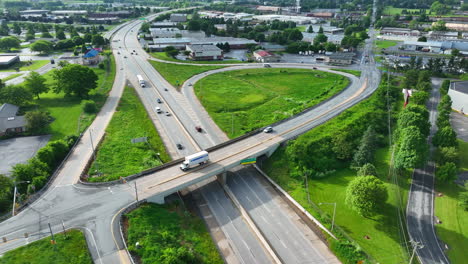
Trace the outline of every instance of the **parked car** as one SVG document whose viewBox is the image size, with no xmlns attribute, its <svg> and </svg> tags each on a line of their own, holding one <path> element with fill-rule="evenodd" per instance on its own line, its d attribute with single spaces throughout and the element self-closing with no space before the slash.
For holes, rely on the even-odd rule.
<svg viewBox="0 0 468 264">
<path fill-rule="evenodd" d="M 157 103 L 162 103 L 162 100 L 159 98 L 157 98 L 156 102 L 157 100 Z"/>
<path fill-rule="evenodd" d="M 177 149 L 182 150 L 183 148 L 183 147 L 180 143 L 176 144 L 177 148 Z"/>
<path fill-rule="evenodd" d="M 265 133 L 269 133 L 273 132 L 273 128 L 271 127 L 267 127 L 262 131 Z"/>
</svg>

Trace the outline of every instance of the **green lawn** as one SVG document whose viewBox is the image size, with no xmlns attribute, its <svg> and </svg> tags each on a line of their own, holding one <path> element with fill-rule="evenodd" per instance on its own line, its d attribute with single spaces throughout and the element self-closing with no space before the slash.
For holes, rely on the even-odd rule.
<svg viewBox="0 0 468 264">
<path fill-rule="evenodd" d="M 6 69 L 0 69 L 1 72 L 12 72 L 17 70 L 15 68 L 19 67 L 20 69 L 18 70 L 23 71 L 34 71 L 44 66 L 50 62 L 49 60 L 33 60 L 31 65 L 26 65 L 29 63 L 26 61 L 21 61 L 13 65 Z"/>
<path fill-rule="evenodd" d="M 60 139 L 68 135 L 78 134 L 86 129 L 86 127 L 90 125 L 96 114 L 87 114 L 83 113 L 81 105 L 81 99 L 74 97 L 65 97 L 63 93 L 57 94 L 50 91 L 48 93 L 40 95 L 40 99 L 34 99 L 32 109 L 38 108 L 48 111 L 54 119 L 50 126 L 50 132 L 52 135 L 52 140 Z M 110 73 L 106 75 L 106 70 L 96 68 L 92 68 L 99 77 L 96 90 L 92 91 L 90 94 L 91 99 L 95 100 L 100 108 L 104 102 L 108 93 L 112 87 L 115 76 L 115 65 L 112 61 Z M 43 75 L 47 79 L 47 83 L 50 87 L 52 83 L 52 70 Z"/>
<path fill-rule="evenodd" d="M 361 71 L 357 70 L 341 69 L 333 69 L 333 70 L 347 73 L 352 74 L 358 77 L 362 76 L 361 75 Z"/>
<path fill-rule="evenodd" d="M 348 184 L 356 175 L 354 171 L 347 168 L 340 169 L 325 178 L 309 180 L 309 189 L 311 200 L 315 205 L 322 203 L 337 203 L 335 223 L 348 233 L 359 245 L 367 253 L 380 263 L 405 263 L 409 259 L 400 243 L 395 207 L 397 203 L 396 187 L 387 180 L 390 153 L 387 148 L 382 148 L 377 151 L 375 164 L 378 170 L 379 178 L 386 182 L 389 195 L 389 199 L 383 204 L 379 215 L 371 219 L 362 217 L 345 205 L 345 198 L 346 188 Z M 284 148 L 280 148 L 274 154 L 265 164 L 265 172 L 280 185 L 297 201 L 312 214 L 316 216 L 319 214 L 308 203 L 303 180 L 290 176 L 290 170 L 287 156 Z M 409 178 L 404 178 L 399 180 L 403 187 L 401 190 L 401 197 L 406 199 L 409 186 Z M 327 205 L 319 205 L 320 209 L 327 213 L 330 217 L 333 213 L 333 206 Z M 365 238 L 366 234 L 370 239 Z"/>
<path fill-rule="evenodd" d="M 150 53 L 153 57 L 159 59 L 169 61 L 177 62 L 181 62 L 195 64 L 222 64 L 241 63 L 245 63 L 245 61 L 235 60 L 212 61 L 198 61 L 184 60 L 180 60 L 167 55 L 165 52 L 152 52 L 154 53 Z"/>
<path fill-rule="evenodd" d="M 92 264 L 93 262 L 89 253 L 88 250 L 84 235 L 78 230 L 72 230 L 67 232 L 67 237 L 63 234 L 55 234 L 55 236 L 57 251 L 54 250 L 54 246 L 50 242 L 51 238 L 48 237 L 8 252 L 3 255 L 0 259 L 0 264 L 47 264 L 51 263 L 58 264 Z"/>
<path fill-rule="evenodd" d="M 181 85 L 188 79 L 193 76 L 204 72 L 216 69 L 223 68 L 223 66 L 201 66 L 181 65 L 164 63 L 156 61 L 150 61 L 149 61 L 156 70 L 172 85 L 178 88 Z"/>
<path fill-rule="evenodd" d="M 134 89 L 126 86 L 118 107 L 109 125 L 106 129 L 106 133 L 105 138 L 97 152 L 97 162 L 93 162 L 88 174 L 94 174 L 97 169 L 103 174 L 101 177 L 90 178 L 90 181 L 106 181 L 115 180 L 122 176 L 127 176 L 161 164 L 156 153 L 160 153 L 161 159 L 165 162 L 169 161 L 170 159 L 160 138 L 156 130 L 143 105 L 140 101 Z M 129 141 L 134 138 L 147 136 L 149 139 L 149 145 L 145 143 L 139 143 L 133 144 Z"/>
<path fill-rule="evenodd" d="M 441 240 L 448 244 L 449 247 L 448 256 L 451 262 L 455 264 L 462 263 L 466 263 L 468 256 L 468 251 L 466 250 L 468 243 L 468 211 L 464 211 L 458 204 L 458 196 L 461 191 L 463 191 L 463 188 L 453 183 L 441 183 L 437 182 L 436 187 L 436 192 L 441 192 L 444 196 L 435 198 L 435 208 L 436 206 L 435 214 L 442 222 L 442 224 L 436 226 L 437 233 Z"/>
<path fill-rule="evenodd" d="M 299 69 L 276 69 L 261 68 L 257 69 L 239 70 L 220 73 L 208 76 L 195 84 L 195 92 L 205 108 L 221 129 L 227 133 L 230 138 L 234 138 L 252 130 L 275 122 L 291 116 L 326 99 L 340 91 L 348 85 L 348 79 L 340 75 L 313 70 Z"/>
<path fill-rule="evenodd" d="M 413 9 L 401 8 L 397 8 L 390 6 L 386 6 L 383 12 L 384 15 L 392 15 L 399 14 L 404 16 L 405 15 L 401 14 L 402 10 L 406 10 L 405 9 L 409 12 L 417 12 L 419 14 L 420 9 Z M 429 10 L 427 8 L 426 13 L 427 14 L 429 14 Z"/>
<path fill-rule="evenodd" d="M 2 82 L 5 82 L 18 77 L 24 74 L 22 73 L 18 73 L 16 74 L 12 74 L 7 77 L 2 79 Z"/>
<path fill-rule="evenodd" d="M 305 32 L 307 30 L 308 26 L 297 26 L 296 28 L 300 30 L 301 32 Z"/>
<path fill-rule="evenodd" d="M 376 42 L 375 43 L 377 48 L 381 49 L 386 48 L 384 49 L 397 45 L 398 43 L 397 41 L 385 40 L 376 40 Z"/>
<path fill-rule="evenodd" d="M 197 216 L 186 210 L 177 203 L 163 205 L 151 204 L 146 204 L 126 215 L 128 222 L 127 243 L 131 252 L 137 254 L 141 259 L 141 263 L 145 264 L 160 263 L 193 263 L 220 264 L 224 263 L 219 254 L 206 227 L 205 223 Z M 135 246 L 135 242 L 139 242 L 140 246 L 137 250 Z M 175 260 L 169 261 L 171 257 Z"/>
</svg>

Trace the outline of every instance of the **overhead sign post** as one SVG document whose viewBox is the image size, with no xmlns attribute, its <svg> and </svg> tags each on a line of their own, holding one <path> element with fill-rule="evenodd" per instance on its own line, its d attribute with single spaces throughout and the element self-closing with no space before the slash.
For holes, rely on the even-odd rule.
<svg viewBox="0 0 468 264">
<path fill-rule="evenodd" d="M 244 159 L 239 162 L 243 165 L 244 165 L 256 163 L 256 158 L 246 158 L 248 159 Z"/>
</svg>

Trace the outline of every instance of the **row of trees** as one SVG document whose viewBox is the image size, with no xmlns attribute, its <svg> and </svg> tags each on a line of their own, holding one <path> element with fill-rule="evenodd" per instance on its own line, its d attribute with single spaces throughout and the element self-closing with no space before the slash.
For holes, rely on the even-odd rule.
<svg viewBox="0 0 468 264">
<path fill-rule="evenodd" d="M 436 122 L 438 129 L 432 140 L 433 145 L 437 147 L 436 154 L 436 161 L 437 167 L 436 176 L 438 180 L 450 182 L 456 179 L 458 170 L 458 144 L 455 131 L 453 130 L 449 121 L 452 108 L 451 109 L 452 102 L 450 97 L 447 93 L 450 85 L 450 80 L 445 80 L 442 84 L 440 88 L 441 99 L 437 107 L 438 113 L 437 121 Z"/>
</svg>

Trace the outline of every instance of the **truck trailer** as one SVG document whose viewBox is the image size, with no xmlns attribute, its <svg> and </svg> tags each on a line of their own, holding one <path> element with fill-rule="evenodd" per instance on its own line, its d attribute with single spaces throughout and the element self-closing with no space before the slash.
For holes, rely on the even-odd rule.
<svg viewBox="0 0 468 264">
<path fill-rule="evenodd" d="M 209 156 L 207 151 L 202 151 L 185 157 L 185 161 L 180 165 L 180 169 L 183 171 L 185 171 L 197 165 L 201 165 L 209 161 Z"/>
<path fill-rule="evenodd" d="M 141 87 L 144 88 L 145 86 L 145 81 L 141 75 L 137 75 L 138 81 Z"/>
</svg>

